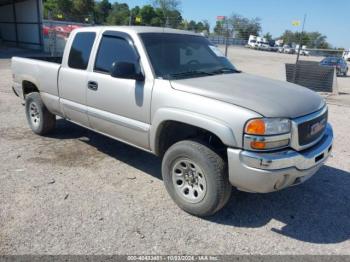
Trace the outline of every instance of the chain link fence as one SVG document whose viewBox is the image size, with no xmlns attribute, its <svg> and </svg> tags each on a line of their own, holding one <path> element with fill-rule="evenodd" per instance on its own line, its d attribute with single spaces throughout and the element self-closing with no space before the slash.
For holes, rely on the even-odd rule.
<svg viewBox="0 0 350 262">
<path fill-rule="evenodd" d="M 268 33 L 261 35 L 261 28 L 247 28 L 247 25 L 242 26 L 238 23 L 231 23 L 230 25 L 220 24 L 211 29 L 211 33 L 203 29 L 199 31 L 192 24 L 185 21 L 181 18 L 167 18 L 160 23 L 162 27 L 174 28 L 192 31 L 199 33 L 207 37 L 214 45 L 223 46 L 230 48 L 244 48 L 248 55 L 254 56 L 258 51 L 263 55 L 256 55 L 262 64 L 268 65 L 270 61 L 278 59 L 285 70 L 284 75 L 284 80 L 298 84 L 307 87 L 316 91 L 329 92 L 337 92 L 337 77 L 345 76 L 348 69 L 348 63 L 340 65 L 343 55 L 346 59 L 350 59 L 350 52 L 330 48 L 326 46 L 325 37 L 320 34 L 312 33 L 298 33 L 296 30 L 293 32 L 287 30 L 283 36 L 274 38 Z M 89 15 L 83 15 L 75 21 L 85 21 L 84 23 L 78 22 L 64 21 L 61 17 L 60 21 L 49 19 L 43 21 L 44 50 L 54 56 L 58 56 L 62 54 L 67 40 L 71 31 L 77 28 L 94 25 L 94 19 Z M 148 24 L 138 20 L 130 16 L 129 25 L 148 26 L 155 26 L 152 24 Z M 309 40 L 305 37 L 314 37 L 314 35 L 318 36 L 313 41 Z M 250 21 L 250 25 L 258 24 L 258 21 Z M 328 59 L 331 62 L 321 62 Z"/>
</svg>

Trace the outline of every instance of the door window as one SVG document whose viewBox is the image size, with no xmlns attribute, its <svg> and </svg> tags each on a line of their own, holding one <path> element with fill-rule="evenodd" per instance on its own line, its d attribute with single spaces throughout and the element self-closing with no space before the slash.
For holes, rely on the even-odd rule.
<svg viewBox="0 0 350 262">
<path fill-rule="evenodd" d="M 98 72 L 109 73 L 114 62 L 125 62 L 136 63 L 138 59 L 135 51 L 133 47 L 129 43 L 129 42 L 122 38 L 111 36 L 103 36 L 100 45 L 97 55 L 95 63 L 94 70 Z"/>
<path fill-rule="evenodd" d="M 92 48 L 95 38 L 96 34 L 93 32 L 80 32 L 82 33 L 77 33 L 73 41 L 73 43 L 70 52 L 68 62 L 68 66 L 72 68 L 86 70 L 88 65 L 89 60 Z"/>
</svg>

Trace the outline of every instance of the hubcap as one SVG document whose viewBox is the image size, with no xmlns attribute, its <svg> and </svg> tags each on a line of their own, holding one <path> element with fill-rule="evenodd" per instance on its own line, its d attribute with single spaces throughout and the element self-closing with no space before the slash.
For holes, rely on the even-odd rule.
<svg viewBox="0 0 350 262">
<path fill-rule="evenodd" d="M 30 120 L 32 124 L 34 127 L 38 127 L 40 124 L 40 114 L 37 106 L 36 103 L 32 102 L 31 104 L 30 102 L 29 108 L 29 112 Z"/>
<path fill-rule="evenodd" d="M 204 197 L 206 193 L 207 187 L 206 181 L 204 173 L 200 167 L 195 163 L 191 160 L 186 158 L 181 158 L 176 161 L 173 166 L 172 173 L 172 178 L 175 190 L 178 195 L 183 199 L 191 203 L 197 203 L 201 201 Z"/>
</svg>

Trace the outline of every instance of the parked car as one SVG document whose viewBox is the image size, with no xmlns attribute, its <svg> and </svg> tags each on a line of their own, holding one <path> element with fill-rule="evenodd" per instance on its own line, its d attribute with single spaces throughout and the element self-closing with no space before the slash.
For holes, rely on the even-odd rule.
<svg viewBox="0 0 350 262">
<path fill-rule="evenodd" d="M 236 69 L 222 53 L 205 38 L 195 33 L 171 29 L 147 27 L 90 27 L 74 30 L 70 35 L 62 58 L 12 58 L 13 90 L 25 103 L 25 110 L 28 123 L 33 132 L 39 135 L 46 135 L 54 130 L 57 116 L 146 151 L 162 158 L 162 176 L 167 191 L 178 206 L 189 213 L 198 216 L 212 215 L 223 207 L 230 199 L 232 185 L 242 191 L 264 193 L 276 191 L 305 182 L 316 173 L 330 155 L 332 149 L 333 131 L 327 120 L 328 110 L 324 99 L 315 92 L 297 85 L 243 73 Z"/>
<path fill-rule="evenodd" d="M 305 56 L 309 56 L 310 54 L 309 50 L 308 52 L 307 50 L 307 46 L 303 45 L 300 51 L 300 55 Z M 295 53 L 298 53 L 299 51 L 299 45 L 297 45 L 295 49 Z"/>
<path fill-rule="evenodd" d="M 343 56 L 343 57 L 346 61 L 350 61 L 350 49 L 346 51 L 344 51 Z"/>
<path fill-rule="evenodd" d="M 284 51 L 284 47 L 282 46 L 278 46 L 277 51 L 279 53 L 283 53 Z"/>
<path fill-rule="evenodd" d="M 295 53 L 295 49 L 287 45 L 284 45 L 283 48 L 283 53 L 290 54 L 294 54 Z"/>
<path fill-rule="evenodd" d="M 348 70 L 348 65 L 344 58 L 338 57 L 327 57 L 320 62 L 320 65 L 325 66 L 332 66 L 336 67 L 336 72 L 338 76 L 347 76 Z"/>
<path fill-rule="evenodd" d="M 257 47 L 259 50 L 268 51 L 272 50 L 271 49 L 270 45 L 268 44 L 270 43 L 264 42 L 258 42 Z"/>
</svg>

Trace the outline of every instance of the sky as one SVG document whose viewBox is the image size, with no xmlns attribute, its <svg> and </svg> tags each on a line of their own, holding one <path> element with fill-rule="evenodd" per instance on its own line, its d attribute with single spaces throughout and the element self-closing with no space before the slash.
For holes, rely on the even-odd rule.
<svg viewBox="0 0 350 262">
<path fill-rule="evenodd" d="M 305 27 L 305 31 L 318 31 L 328 37 L 328 41 L 335 47 L 342 47 L 350 50 L 350 0 L 296 0 L 290 1 L 268 0 L 182 0 L 181 8 L 183 19 L 199 21 L 206 19 L 210 22 L 212 30 L 215 25 L 216 16 L 229 16 L 234 13 L 250 18 L 258 17 L 261 18 L 263 34 L 270 32 L 274 37 L 278 37 L 287 29 L 295 31 L 302 29 L 297 27 L 292 26 L 292 21 L 298 20 L 302 21 L 305 13 L 307 16 Z M 119 0 L 116 2 L 127 2 L 131 8 L 137 5 L 153 4 L 153 0 Z"/>
</svg>

